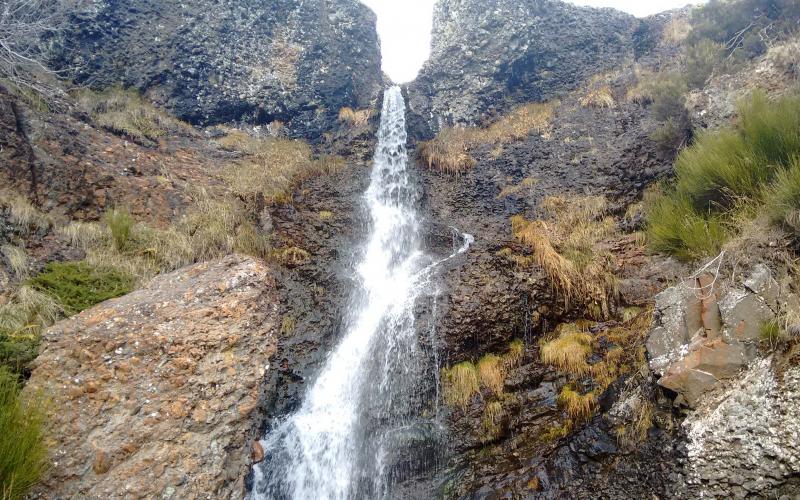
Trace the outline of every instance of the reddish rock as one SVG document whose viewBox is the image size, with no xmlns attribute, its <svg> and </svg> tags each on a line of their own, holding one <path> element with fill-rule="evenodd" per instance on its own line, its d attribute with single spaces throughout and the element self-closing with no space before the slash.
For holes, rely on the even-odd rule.
<svg viewBox="0 0 800 500">
<path fill-rule="evenodd" d="M 104 303 L 55 325 L 45 334 L 42 352 L 35 365 L 27 391 L 44 391 L 53 401 L 49 424 L 52 451 L 51 464 L 36 492 L 41 498 L 160 498 L 167 483 L 174 489 L 172 498 L 240 498 L 252 451 L 248 440 L 262 419 L 255 410 L 259 385 L 270 356 L 274 353 L 279 322 L 275 284 L 268 267 L 258 260 L 232 255 L 220 261 L 198 264 L 153 279 L 144 289 Z M 72 353 L 80 353 L 85 362 L 65 363 Z M 189 375 L 177 365 L 194 367 Z M 229 364 L 237 369 L 230 372 L 219 368 Z M 228 341 L 233 334 L 238 340 L 235 344 Z M 226 314 L 207 314 L 224 310 Z"/>
<path fill-rule="evenodd" d="M 262 444 L 258 441 L 253 441 L 251 448 L 251 459 L 253 463 L 259 463 L 263 461 L 265 457 L 265 453 Z"/>
</svg>

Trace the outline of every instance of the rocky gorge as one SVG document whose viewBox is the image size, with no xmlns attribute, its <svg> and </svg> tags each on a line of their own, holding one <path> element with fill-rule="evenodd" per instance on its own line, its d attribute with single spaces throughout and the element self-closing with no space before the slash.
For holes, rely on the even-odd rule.
<svg viewBox="0 0 800 500">
<path fill-rule="evenodd" d="M 552 0 L 438 0 L 435 7 L 431 54 L 416 80 L 402 85 L 408 141 L 408 176 L 418 217 L 421 252 L 439 265 L 413 305 L 413 328 L 425 362 L 426 389 L 413 396 L 413 431 L 392 435 L 387 498 L 793 498 L 800 492 L 798 324 L 794 218 L 775 225 L 753 215 L 722 248 L 689 259 L 652 247 L 653 192 L 673 183 L 684 151 L 718 129 L 743 123 L 735 104 L 759 88 L 773 101 L 796 92 L 800 63 L 793 2 L 782 2 L 785 27 L 752 18 L 766 47 L 738 59 L 720 57 L 700 85 L 681 89 L 680 111 L 662 112 L 669 91 L 658 84 L 697 69 L 693 34 L 709 28 L 687 8 L 644 18 Z M 0 338 L 6 346 L 34 325 L 42 328 L 33 354 L 18 368 L 26 396 L 46 399 L 46 468 L 29 494 L 34 498 L 253 498 L 258 466 L 279 456 L 263 436 L 296 413 L 350 328 L 354 293 L 364 281 L 356 271 L 373 223 L 364 195 L 370 183 L 388 77 L 383 75 L 375 15 L 357 0 L 172 2 L 69 2 L 61 29 L 45 36 L 47 66 L 66 73 L 76 87 L 45 107 L 22 91 L 0 92 L 0 247 Z M 125 288 L 79 307 L 70 307 L 60 284 L 46 280 L 58 264 L 124 274 Z M 49 316 L 42 305 L 27 309 L 21 328 L 5 326 L 29 289 L 62 299 Z M 90 286 L 101 290 L 115 274 L 105 274 Z M 381 496 L 357 488 L 347 498 Z M 372 440 L 380 428 L 375 422 L 361 439 Z M 391 418 L 366 405 L 380 424 Z M 81 275 L 67 289 L 86 287 Z M 461 254 L 466 235 L 475 239 Z"/>
</svg>

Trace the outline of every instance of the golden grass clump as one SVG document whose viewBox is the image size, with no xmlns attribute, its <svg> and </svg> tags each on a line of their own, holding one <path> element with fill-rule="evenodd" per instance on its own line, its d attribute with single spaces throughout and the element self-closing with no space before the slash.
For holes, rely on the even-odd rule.
<svg viewBox="0 0 800 500">
<path fill-rule="evenodd" d="M 523 341 L 519 339 L 514 339 L 509 345 L 506 353 L 503 358 L 504 364 L 507 369 L 515 367 L 521 363 L 525 353 L 525 345 Z"/>
<path fill-rule="evenodd" d="M 692 26 L 688 19 L 684 18 L 679 18 L 675 17 L 665 27 L 662 33 L 661 40 L 663 44 L 668 44 L 677 45 L 683 42 L 688 37 L 692 30 Z"/>
<path fill-rule="evenodd" d="M 482 417 L 482 426 L 485 434 L 484 441 L 490 441 L 499 435 L 504 414 L 504 410 L 501 403 L 498 401 L 494 401 L 486 404 Z"/>
<path fill-rule="evenodd" d="M 5 208 L 8 212 L 8 221 L 15 226 L 24 234 L 29 234 L 35 232 L 45 232 L 53 226 L 53 220 L 51 216 L 42 212 L 29 201 L 28 199 L 21 195 L 2 191 L 0 194 L 0 208 Z"/>
<path fill-rule="evenodd" d="M 335 215 L 333 212 L 329 211 L 320 211 L 318 214 L 319 218 L 324 221 L 328 221 L 333 219 Z"/>
<path fill-rule="evenodd" d="M 502 357 L 492 354 L 484 355 L 478 362 L 477 367 L 480 385 L 488 389 L 496 395 L 500 396 L 503 392 L 505 377 Z"/>
<path fill-rule="evenodd" d="M 445 402 L 451 406 L 460 406 L 465 410 L 473 395 L 478 394 L 480 388 L 478 371 L 474 364 L 470 362 L 463 362 L 448 368 L 442 369 L 442 377 L 444 397 Z"/>
<path fill-rule="evenodd" d="M 161 137 L 171 133 L 193 134 L 194 130 L 191 126 L 173 117 L 167 113 L 157 108 L 143 98 L 136 90 L 119 87 L 112 87 L 100 92 L 85 89 L 78 91 L 75 95 L 78 106 L 91 116 L 97 125 L 110 131 L 128 137 L 134 141 L 139 142 L 154 141 Z"/>
<path fill-rule="evenodd" d="M 241 153 L 246 156 L 223 170 L 223 177 L 234 194 L 249 204 L 264 204 L 290 203 L 294 189 L 305 180 L 318 175 L 329 175 L 342 169 L 345 163 L 343 158 L 331 155 L 324 155 L 314 159 L 310 146 L 305 141 L 280 138 L 255 138 L 241 131 L 233 130 L 217 142 L 221 148 Z"/>
<path fill-rule="evenodd" d="M 600 249 L 601 242 L 616 231 L 616 224 L 613 218 L 605 216 L 608 204 L 603 196 L 570 197 L 549 197 L 543 200 L 540 207 L 548 217 L 550 223 L 541 220 L 529 221 L 520 216 L 514 216 L 511 220 L 513 233 L 516 239 L 532 250 L 532 258 L 516 256 L 510 257 L 520 265 L 536 264 L 544 270 L 556 291 L 560 294 L 568 307 L 574 299 L 588 307 L 594 319 L 610 318 L 618 292 L 617 280 L 611 271 L 613 267 L 613 255 Z"/>
<path fill-rule="evenodd" d="M 573 326 L 562 324 L 558 337 L 541 345 L 540 356 L 543 363 L 554 366 L 560 370 L 571 374 L 581 376 L 591 372 L 587 359 L 592 350 L 592 338 L 591 334 L 579 331 Z"/>
<path fill-rule="evenodd" d="M 469 149 L 472 144 L 472 129 L 456 127 L 448 127 L 441 130 L 435 138 L 429 141 L 420 142 L 417 149 L 419 157 L 427 164 L 428 168 L 451 174 L 457 174 L 463 171 L 470 169 L 475 165 L 475 161 L 469 153 Z"/>
<path fill-rule="evenodd" d="M 374 110 L 370 109 L 355 110 L 349 107 L 343 107 L 339 112 L 338 117 L 339 121 L 346 124 L 351 127 L 362 127 L 366 125 L 374 115 Z"/>
<path fill-rule="evenodd" d="M 594 412 L 597 402 L 597 398 L 593 392 L 582 394 L 578 392 L 569 386 L 565 386 L 559 395 L 558 400 L 559 404 L 563 407 L 574 421 L 584 421 L 590 418 Z"/>
<path fill-rule="evenodd" d="M 556 103 L 529 103 L 515 109 L 486 128 L 468 127 L 444 127 L 435 138 L 429 141 L 420 142 L 417 151 L 418 155 L 430 168 L 451 174 L 457 174 L 473 167 L 476 163 L 469 150 L 479 145 L 502 145 L 523 139 L 533 132 L 540 133 L 547 131 L 551 124 Z"/>
<path fill-rule="evenodd" d="M 618 443 L 623 447 L 628 449 L 632 449 L 647 439 L 649 431 L 653 426 L 655 408 L 652 402 L 643 399 L 638 401 L 631 413 L 633 417 L 633 421 L 627 424 L 618 426 L 615 430 Z"/>
<path fill-rule="evenodd" d="M 299 247 L 288 247 L 278 252 L 277 256 L 277 260 L 287 267 L 296 267 L 310 262 L 311 256 L 309 252 Z"/>
<path fill-rule="evenodd" d="M 500 199 L 506 198 L 510 196 L 515 195 L 529 191 L 539 182 L 537 178 L 533 177 L 527 177 L 517 184 L 513 184 L 503 187 L 497 198 Z"/>
<path fill-rule="evenodd" d="M 614 107 L 616 104 L 611 88 L 607 85 L 603 85 L 595 88 L 590 88 L 584 96 L 579 100 L 582 107 L 590 107 L 598 109 L 605 109 Z"/>
<path fill-rule="evenodd" d="M 5 258 L 11 270 L 18 281 L 22 281 L 28 276 L 29 268 L 29 263 L 27 254 L 24 248 L 10 245 L 5 245 L 0 248 L 0 252 Z"/>
</svg>

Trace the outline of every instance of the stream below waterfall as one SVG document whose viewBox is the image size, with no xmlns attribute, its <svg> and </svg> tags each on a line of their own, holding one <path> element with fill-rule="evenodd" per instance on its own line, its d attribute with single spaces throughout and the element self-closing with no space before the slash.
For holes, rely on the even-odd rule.
<svg viewBox="0 0 800 500">
<path fill-rule="evenodd" d="M 431 279 L 434 269 L 445 261 L 467 251 L 473 239 L 470 235 L 460 235 L 460 245 L 450 257 L 435 262 L 420 249 L 420 217 L 415 209 L 421 196 L 409 174 L 404 100 L 400 88 L 395 86 L 385 91 L 378 141 L 370 184 L 363 198 L 371 219 L 369 237 L 357 267 L 359 282 L 345 314 L 346 332 L 307 391 L 301 407 L 267 431 L 262 442 L 267 458 L 255 466 L 251 500 L 274 499 L 340 500 L 354 498 L 392 498 L 392 487 L 416 472 L 432 468 L 439 450 L 442 431 L 435 416 L 438 403 L 438 368 L 434 355 L 421 344 L 415 323 L 414 306 L 418 298 L 433 286 Z"/>
</svg>

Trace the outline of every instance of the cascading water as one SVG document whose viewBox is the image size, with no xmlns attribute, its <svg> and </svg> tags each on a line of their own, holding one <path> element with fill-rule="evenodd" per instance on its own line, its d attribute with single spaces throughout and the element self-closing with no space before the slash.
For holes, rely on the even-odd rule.
<svg viewBox="0 0 800 500">
<path fill-rule="evenodd" d="M 420 249 L 418 217 L 415 208 L 419 195 L 409 177 L 406 144 L 405 104 L 399 87 L 392 87 L 385 92 L 377 149 L 369 187 L 364 197 L 371 216 L 371 234 L 358 269 L 361 287 L 353 298 L 345 335 L 308 391 L 300 409 L 268 431 L 262 443 L 268 457 L 255 467 L 251 499 L 315 499 L 384 498 L 393 496 L 392 487 L 410 474 L 427 466 L 436 452 L 436 425 L 430 410 L 436 406 L 435 377 L 438 368 L 431 361 L 431 354 L 421 347 L 415 325 L 414 304 L 429 285 L 432 270 L 443 261 L 431 262 Z M 472 238 L 464 234 L 463 244 L 451 257 L 466 251 Z"/>
</svg>

